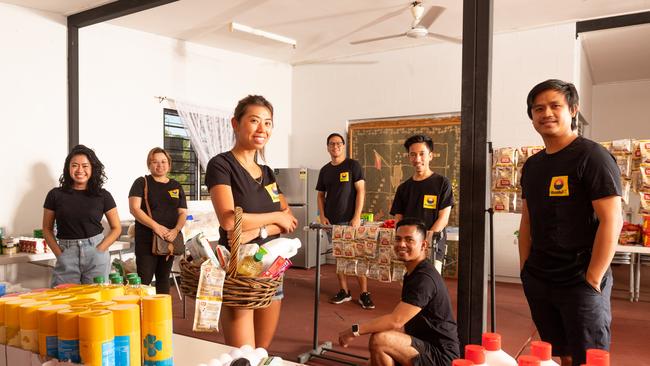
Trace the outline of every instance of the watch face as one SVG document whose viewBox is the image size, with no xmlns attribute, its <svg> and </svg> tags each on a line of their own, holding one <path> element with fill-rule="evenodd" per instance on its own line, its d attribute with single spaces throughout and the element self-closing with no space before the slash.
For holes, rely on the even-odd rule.
<svg viewBox="0 0 650 366">
<path fill-rule="evenodd" d="M 261 239 L 266 239 L 268 235 L 268 233 L 265 226 L 264 226 L 260 228 L 260 232 L 259 235 Z"/>
<path fill-rule="evenodd" d="M 359 332 L 359 328 L 358 324 L 353 324 L 352 327 L 352 331 L 355 335 Z"/>
</svg>

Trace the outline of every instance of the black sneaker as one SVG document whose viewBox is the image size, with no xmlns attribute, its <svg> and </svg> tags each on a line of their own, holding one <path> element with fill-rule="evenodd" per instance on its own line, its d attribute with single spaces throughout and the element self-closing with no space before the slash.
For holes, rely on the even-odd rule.
<svg viewBox="0 0 650 366">
<path fill-rule="evenodd" d="M 351 295 L 349 291 L 347 293 L 342 288 L 335 296 L 330 299 L 330 303 L 336 304 L 340 304 L 344 302 L 350 301 L 352 299 Z"/>
<path fill-rule="evenodd" d="M 360 294 L 360 297 L 358 301 L 362 308 L 367 309 L 374 309 L 375 305 L 372 301 L 370 297 L 370 293 L 368 292 L 364 292 Z"/>
</svg>

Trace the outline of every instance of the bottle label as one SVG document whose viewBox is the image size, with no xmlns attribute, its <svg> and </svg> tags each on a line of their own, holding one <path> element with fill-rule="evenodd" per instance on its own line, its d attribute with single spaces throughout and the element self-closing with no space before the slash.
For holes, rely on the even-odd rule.
<svg viewBox="0 0 650 366">
<path fill-rule="evenodd" d="M 58 358 L 58 337 L 56 336 L 47 336 L 45 337 L 46 345 L 46 352 L 48 357 L 57 358 Z"/>
<path fill-rule="evenodd" d="M 114 336 L 114 344 L 115 366 L 129 366 L 130 358 L 130 335 L 125 335 L 121 336 Z"/>
<path fill-rule="evenodd" d="M 79 340 L 66 340 L 58 339 L 58 350 L 59 360 L 64 361 L 71 361 L 74 363 L 80 363 Z"/>
<path fill-rule="evenodd" d="M 143 365 L 146 366 L 173 366 L 173 358 L 167 358 L 169 359 L 161 360 L 146 360 L 145 358 Z"/>
<path fill-rule="evenodd" d="M 102 366 L 115 366 L 115 352 L 114 341 L 112 340 L 110 341 L 104 342 L 101 347 L 102 349 Z"/>
</svg>

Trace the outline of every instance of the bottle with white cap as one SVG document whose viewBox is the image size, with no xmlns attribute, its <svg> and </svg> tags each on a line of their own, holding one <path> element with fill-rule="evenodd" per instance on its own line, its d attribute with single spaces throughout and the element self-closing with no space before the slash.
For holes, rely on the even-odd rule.
<svg viewBox="0 0 650 366">
<path fill-rule="evenodd" d="M 489 366 L 517 366 L 517 361 L 511 356 L 501 349 L 501 338 L 500 334 L 496 333 L 484 333 L 482 337 L 482 345 L 486 350 L 485 354 L 486 364 Z"/>
<path fill-rule="evenodd" d="M 559 364 L 552 360 L 552 345 L 549 343 L 541 341 L 532 341 L 531 344 L 531 355 L 538 357 L 540 360 L 540 366 L 559 366 Z"/>
<path fill-rule="evenodd" d="M 486 351 L 484 347 L 479 345 L 474 345 L 470 344 L 465 346 L 465 359 L 470 360 L 474 365 L 479 366 L 487 366 L 485 358 L 486 354 Z"/>
</svg>

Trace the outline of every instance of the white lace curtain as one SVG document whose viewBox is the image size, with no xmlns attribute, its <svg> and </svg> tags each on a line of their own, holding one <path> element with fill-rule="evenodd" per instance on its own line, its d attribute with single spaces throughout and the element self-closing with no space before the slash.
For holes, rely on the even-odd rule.
<svg viewBox="0 0 650 366">
<path fill-rule="evenodd" d="M 203 169 L 206 170 L 207 164 L 212 157 L 222 152 L 230 150 L 234 144 L 234 135 L 230 121 L 232 117 L 231 112 L 226 112 L 221 110 L 193 105 L 182 101 L 175 101 L 175 106 L 189 135 L 192 146 Z"/>
</svg>

